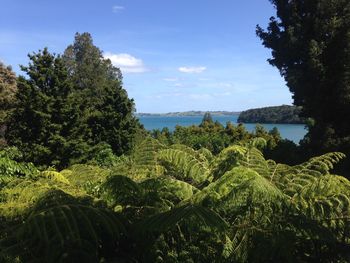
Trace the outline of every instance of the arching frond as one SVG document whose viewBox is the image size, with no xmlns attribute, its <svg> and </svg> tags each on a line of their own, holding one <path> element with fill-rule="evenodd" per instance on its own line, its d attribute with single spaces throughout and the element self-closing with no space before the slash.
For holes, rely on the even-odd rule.
<svg viewBox="0 0 350 263">
<path fill-rule="evenodd" d="M 133 159 L 136 164 L 136 165 L 153 166 L 158 164 L 157 159 L 157 151 L 167 148 L 157 140 L 151 137 L 148 137 L 144 140 L 141 143 L 135 147 L 133 155 Z"/>
<path fill-rule="evenodd" d="M 299 173 L 305 173 L 305 171 L 309 171 L 314 173 L 317 172 L 321 175 L 328 174 L 330 170 L 334 169 L 334 164 L 336 164 L 346 157 L 345 154 L 338 152 L 332 152 L 320 156 L 311 158 L 310 160 L 296 167 L 299 169 Z"/>
<path fill-rule="evenodd" d="M 210 209 L 198 205 L 188 204 L 183 206 L 175 208 L 169 211 L 153 216 L 142 221 L 138 226 L 141 231 L 163 232 L 174 227 L 182 221 L 192 220 L 195 222 L 200 223 L 208 227 L 219 230 L 225 230 L 228 226 L 227 222 L 219 215 Z"/>
<path fill-rule="evenodd" d="M 142 190 L 140 186 L 135 182 L 131 179 L 125 176 L 119 175 L 111 175 L 101 186 L 102 198 L 108 202 L 111 206 L 122 205 L 134 204 L 137 200 L 141 198 Z"/>
<path fill-rule="evenodd" d="M 268 205 L 269 202 L 273 202 L 284 199 L 284 194 L 273 184 L 253 170 L 245 167 L 237 167 L 226 173 L 217 180 L 206 187 L 200 192 L 194 195 L 191 200 L 196 203 L 201 203 L 214 202 L 215 206 L 219 204 L 225 206 L 237 206 L 246 205 L 248 201 L 251 202 L 251 205 L 260 203 Z"/>
<path fill-rule="evenodd" d="M 100 257 L 108 253 L 108 250 L 116 248 L 118 238 L 126 234 L 125 226 L 122 220 L 113 213 L 104 209 L 91 206 L 84 203 L 61 191 L 50 191 L 38 201 L 37 205 L 32 209 L 30 214 L 25 221 L 7 232 L 6 236 L 0 241 L 1 253 L 11 255 L 17 255 L 25 262 L 59 262 L 74 261 L 97 262 Z"/>
<path fill-rule="evenodd" d="M 206 148 L 202 147 L 204 148 L 201 148 L 198 150 L 197 151 L 199 154 L 204 156 L 209 163 L 212 162 L 212 161 L 214 157 L 214 156 L 211 151 Z"/>
<path fill-rule="evenodd" d="M 243 146 L 237 145 L 232 145 L 222 150 L 217 157 L 215 157 L 211 164 L 211 168 L 213 176 L 217 179 L 221 176 L 226 172 L 230 170 L 234 167 L 238 165 L 240 160 L 243 159 L 247 152 L 247 148 Z"/>
<path fill-rule="evenodd" d="M 70 184 L 69 180 L 62 174 L 58 172 L 54 171 L 42 171 L 39 176 L 45 178 L 47 178 L 51 180 L 66 184 Z"/>
<path fill-rule="evenodd" d="M 146 180 L 139 185 L 146 191 L 151 192 L 155 192 L 162 198 L 171 201 L 175 206 L 179 202 L 188 199 L 192 197 L 194 193 L 198 192 L 199 190 L 190 184 L 182 181 L 171 178 L 164 177 L 155 178 Z"/>
<path fill-rule="evenodd" d="M 89 165 L 83 164 L 78 164 L 71 166 L 67 169 L 60 171 L 60 174 L 64 176 L 69 181 L 71 185 L 77 188 L 85 190 L 88 194 L 98 195 L 99 185 L 106 180 L 106 178 L 110 175 L 111 171 L 107 169 L 96 166 Z"/>
<path fill-rule="evenodd" d="M 173 149 L 167 149 L 159 152 L 158 157 L 163 163 L 165 165 L 170 165 L 176 172 L 175 177 L 195 182 L 197 184 L 201 184 L 207 180 L 211 180 L 210 175 L 210 171 L 208 165 L 208 163 L 200 161 L 191 154 L 188 153 L 181 150 Z"/>
</svg>

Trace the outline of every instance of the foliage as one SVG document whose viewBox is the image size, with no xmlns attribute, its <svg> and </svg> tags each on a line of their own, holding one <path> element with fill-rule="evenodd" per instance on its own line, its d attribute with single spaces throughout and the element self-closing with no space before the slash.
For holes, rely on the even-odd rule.
<svg viewBox="0 0 350 263">
<path fill-rule="evenodd" d="M 151 136 L 157 139 L 165 145 L 182 144 L 198 150 L 205 148 L 214 154 L 218 154 L 222 150 L 230 145 L 256 137 L 264 137 L 268 142 L 268 147 L 265 149 L 272 151 L 279 143 L 282 139 L 276 128 L 268 132 L 263 127 L 258 125 L 254 133 L 249 133 L 242 124 L 235 125 L 229 122 L 224 126 L 218 122 L 208 121 L 203 121 L 199 126 L 193 125 L 188 127 L 180 126 L 176 126 L 174 131 L 172 132 L 165 128 L 161 131 L 155 130 L 151 132 Z"/>
<path fill-rule="evenodd" d="M 124 224 L 115 214 L 107 210 L 90 205 L 87 201 L 80 201 L 61 191 L 54 190 L 48 192 L 36 202 L 25 222 L 9 230 L 9 232 L 5 233 L 0 245 L 7 247 L 1 253 L 18 256 L 25 262 L 31 261 L 38 262 L 71 262 L 76 261 L 93 262 L 97 262 L 113 249 L 117 241 L 126 232 Z"/>
<path fill-rule="evenodd" d="M 261 151 L 269 143 L 264 139 L 259 137 L 234 144 L 214 155 L 204 148 L 198 150 L 179 144 L 167 146 L 150 137 L 136 146 L 133 154 L 119 159 L 112 165 L 104 168 L 91 165 L 75 165 L 59 172 L 50 170 L 13 177 L 0 191 L 0 257 L 27 262 L 72 262 L 82 259 L 87 262 L 325 262 L 346 262 L 349 258 L 349 241 L 350 184 L 347 179 L 330 173 L 336 163 L 345 158 L 343 154 L 335 152 L 312 158 L 306 162 L 292 166 L 265 159 Z M 15 155 L 7 154 L 12 161 Z"/>
<path fill-rule="evenodd" d="M 270 0 L 277 11 L 277 17 L 272 17 L 266 31 L 258 26 L 257 33 L 262 40 L 264 46 L 272 50 L 272 57 L 269 61 L 271 65 L 276 66 L 286 81 L 288 87 L 293 94 L 294 104 L 302 107 L 302 113 L 304 117 L 313 118 L 313 124 L 309 126 L 309 132 L 303 143 L 305 152 L 310 155 L 324 153 L 330 151 L 340 151 L 350 154 L 350 122 L 344 121 L 344 117 L 350 114 L 350 30 L 350 3 L 346 0 L 318 0 L 302 1 Z M 348 160 L 343 172 L 347 174 L 350 166 L 350 161 Z"/>
<path fill-rule="evenodd" d="M 238 118 L 237 122 L 250 123 L 275 123 L 294 124 L 298 124 L 305 123 L 305 121 L 299 117 L 301 111 L 301 107 L 292 106 L 286 105 L 281 105 L 283 106 L 268 107 L 253 109 L 251 109 L 241 112 Z"/>
<path fill-rule="evenodd" d="M 122 86 L 122 75 L 120 69 L 113 66 L 110 60 L 104 58 L 100 49 L 94 45 L 91 35 L 88 33 L 81 34 L 77 33 L 73 44 L 68 46 L 65 51 L 63 57 L 64 64 L 68 70 L 70 80 L 73 84 L 74 90 L 72 96 L 75 104 L 79 106 L 76 113 L 79 117 L 72 130 L 75 139 L 80 138 L 80 144 L 85 144 L 89 147 L 102 143 L 108 144 L 116 155 L 121 155 L 130 151 L 134 143 L 136 134 L 140 128 L 140 124 L 134 116 L 135 107 L 133 99 L 129 99 L 126 91 Z"/>
<path fill-rule="evenodd" d="M 19 77 L 17 82 L 18 88 L 16 95 L 17 102 L 15 111 L 10 115 L 6 137 L 10 145 L 14 145 L 21 149 L 25 161 L 31 161 L 38 165 L 51 164 L 62 166 L 67 165 L 70 156 L 69 141 L 69 133 L 70 127 L 74 125 L 75 117 L 71 114 L 74 108 L 69 102 L 69 95 L 71 91 L 71 85 L 69 84 L 67 72 L 60 57 L 50 54 L 46 48 L 44 50 L 29 56 L 31 62 L 28 67 L 22 67 L 23 71 L 28 74 L 29 78 Z"/>
<path fill-rule="evenodd" d="M 15 94 L 17 90 L 16 75 L 12 71 L 11 67 L 7 67 L 0 61 L 0 146 L 5 145 L 5 141 L 4 137 L 6 129 L 6 123 L 8 116 L 15 107 Z"/>
<path fill-rule="evenodd" d="M 141 133 L 141 127 L 138 121 L 134 116 L 134 101 L 129 99 L 126 91 L 122 86 L 122 76 L 120 70 L 112 65 L 111 61 L 103 58 L 102 53 L 93 43 L 91 37 L 88 33 L 76 34 L 75 43 L 69 46 L 62 57 L 50 54 L 46 48 L 42 51 L 29 56 L 30 62 L 28 67 L 21 67 L 28 77 L 19 77 L 17 81 L 18 90 L 16 94 L 16 109 L 6 119 L 8 128 L 5 136 L 10 146 L 17 146 L 23 153 L 23 160 L 47 167 L 53 165 L 60 169 L 75 163 L 83 163 L 95 159 L 95 163 L 104 166 L 112 165 L 116 162 L 115 157 L 131 151 L 136 139 Z"/>
<path fill-rule="evenodd" d="M 13 177 L 30 176 L 39 172 L 35 166 L 31 163 L 25 163 L 16 161 L 16 159 L 20 159 L 22 155 L 21 154 L 16 147 L 9 147 L 2 150 L 0 150 L 0 188 L 2 187 L 12 180 Z"/>
</svg>

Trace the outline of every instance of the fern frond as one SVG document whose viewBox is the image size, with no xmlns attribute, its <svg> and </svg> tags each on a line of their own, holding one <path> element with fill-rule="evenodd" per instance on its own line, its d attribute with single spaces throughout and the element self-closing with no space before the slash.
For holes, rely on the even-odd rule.
<svg viewBox="0 0 350 263">
<path fill-rule="evenodd" d="M 318 172 L 320 175 L 329 174 L 329 171 L 333 169 L 335 164 L 339 163 L 340 161 L 346 157 L 345 154 L 338 152 L 332 152 L 320 156 L 311 158 L 310 160 L 298 166 L 296 166 L 300 169 L 300 173 L 305 173 L 305 171 L 309 171 Z"/>
<path fill-rule="evenodd" d="M 196 203 L 208 203 L 218 208 L 218 206 L 235 208 L 233 207 L 246 206 L 248 201 L 251 206 L 261 204 L 266 204 L 267 206 L 271 203 L 277 203 L 285 198 L 284 194 L 273 184 L 265 178 L 253 170 L 245 167 L 237 167 L 226 173 L 217 180 L 206 187 L 200 192 L 194 195 L 191 200 Z"/>
<path fill-rule="evenodd" d="M 101 197 L 108 202 L 111 206 L 122 205 L 134 204 L 137 199 L 141 198 L 142 190 L 140 186 L 135 182 L 131 179 L 125 176 L 119 175 L 112 175 L 101 185 L 101 189 L 102 193 Z"/>
<path fill-rule="evenodd" d="M 138 165 L 151 166 L 157 165 L 158 164 L 157 159 L 157 152 L 161 150 L 167 148 L 157 140 L 151 137 L 148 137 L 138 145 L 136 146 L 133 154 L 133 158 L 134 162 Z"/>
<path fill-rule="evenodd" d="M 164 177 L 155 178 L 146 180 L 139 185 L 146 191 L 150 192 L 155 192 L 163 199 L 169 200 L 175 205 L 181 201 L 186 200 L 192 197 L 194 193 L 198 192 L 199 190 L 190 184 L 182 181 L 171 178 Z"/>
<path fill-rule="evenodd" d="M 217 157 L 215 157 L 210 166 L 211 166 L 211 170 L 213 175 L 216 179 L 223 175 L 226 172 L 230 170 L 234 167 L 239 165 L 239 161 L 244 158 L 246 154 L 248 149 L 246 147 L 238 145 L 232 145 L 222 150 Z"/>
<path fill-rule="evenodd" d="M 196 184 L 200 184 L 206 181 L 206 180 L 210 180 L 210 171 L 207 163 L 200 161 L 191 154 L 188 153 L 181 150 L 173 149 L 167 149 L 159 152 L 158 156 L 159 160 L 163 161 L 163 165 L 170 165 L 176 172 L 175 177 L 182 179 L 194 181 Z"/>
<path fill-rule="evenodd" d="M 205 157 L 205 158 L 209 163 L 212 162 L 212 161 L 214 157 L 214 156 L 211 151 L 206 148 L 202 147 L 204 148 L 202 148 L 198 150 L 197 149 L 197 153 Z"/>
<path fill-rule="evenodd" d="M 109 249 L 114 249 L 117 244 L 117 240 L 126 233 L 125 227 L 123 221 L 113 213 L 106 210 L 82 203 L 61 191 L 51 191 L 44 196 L 32 210 L 29 216 L 23 223 L 8 231 L 5 237 L 0 241 L 1 253 L 6 255 L 18 255 L 25 262 L 40 259 L 40 262 L 57 262 L 60 260 L 97 260 Z"/>
<path fill-rule="evenodd" d="M 183 206 L 175 208 L 169 211 L 153 216 L 142 221 L 138 226 L 141 231 L 162 232 L 166 231 L 174 227 L 182 221 L 189 221 L 193 220 L 193 222 L 200 223 L 208 227 L 222 231 L 226 229 L 228 226 L 227 222 L 219 215 L 210 209 L 203 207 L 199 205 L 188 204 Z"/>
<path fill-rule="evenodd" d="M 44 178 L 48 178 L 49 179 L 57 182 L 66 184 L 70 184 L 69 180 L 63 175 L 61 173 L 54 171 L 42 171 L 39 176 Z"/>
</svg>

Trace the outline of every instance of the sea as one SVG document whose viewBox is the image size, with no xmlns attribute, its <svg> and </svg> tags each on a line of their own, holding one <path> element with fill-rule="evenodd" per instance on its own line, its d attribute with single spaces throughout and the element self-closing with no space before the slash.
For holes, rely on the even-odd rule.
<svg viewBox="0 0 350 263">
<path fill-rule="evenodd" d="M 174 130 L 176 125 L 185 126 L 198 125 L 201 123 L 203 116 L 201 115 L 199 116 L 139 116 L 139 121 L 144 125 L 145 129 L 149 130 L 160 129 L 167 127 L 170 131 Z M 268 131 L 276 127 L 279 131 L 283 139 L 284 138 L 290 140 L 298 144 L 300 140 L 304 137 L 307 131 L 304 124 L 260 124 Z M 233 124 L 237 124 L 237 120 L 239 115 L 225 115 L 219 116 L 213 115 L 212 117 L 214 121 L 218 121 L 224 125 L 229 121 L 233 123 Z M 255 128 L 256 124 L 244 124 L 244 125 L 248 131 L 252 132 Z"/>
</svg>

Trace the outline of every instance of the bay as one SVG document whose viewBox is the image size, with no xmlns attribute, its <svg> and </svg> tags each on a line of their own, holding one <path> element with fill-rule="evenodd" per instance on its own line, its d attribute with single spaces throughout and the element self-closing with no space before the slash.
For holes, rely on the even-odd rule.
<svg viewBox="0 0 350 263">
<path fill-rule="evenodd" d="M 146 130 L 161 129 L 167 127 L 170 131 L 174 130 L 176 125 L 185 126 L 198 125 L 201 123 L 203 116 L 199 115 L 200 116 L 140 116 L 139 119 L 144 126 Z M 282 137 L 297 143 L 304 137 L 307 131 L 304 124 L 261 124 L 268 131 L 276 127 L 279 131 Z M 214 121 L 218 121 L 224 125 L 229 121 L 233 123 L 233 124 L 237 124 L 237 120 L 239 115 L 226 115 L 220 116 L 214 115 L 212 117 Z M 249 123 L 244 125 L 249 132 L 254 131 L 256 124 Z"/>
</svg>

